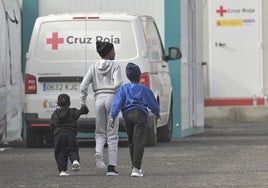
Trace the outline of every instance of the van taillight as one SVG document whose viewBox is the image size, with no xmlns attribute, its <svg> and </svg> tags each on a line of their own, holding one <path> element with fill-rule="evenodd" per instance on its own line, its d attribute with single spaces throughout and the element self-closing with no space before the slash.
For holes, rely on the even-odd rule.
<svg viewBox="0 0 268 188">
<path fill-rule="evenodd" d="M 150 87 L 150 75 L 147 71 L 146 73 L 142 73 L 141 76 L 140 80 L 140 84 L 142 84 L 148 87 Z"/>
<path fill-rule="evenodd" d="M 26 74 L 25 81 L 25 93 L 28 94 L 36 94 L 37 90 L 37 87 L 36 80 L 35 76 L 28 74 Z"/>
</svg>

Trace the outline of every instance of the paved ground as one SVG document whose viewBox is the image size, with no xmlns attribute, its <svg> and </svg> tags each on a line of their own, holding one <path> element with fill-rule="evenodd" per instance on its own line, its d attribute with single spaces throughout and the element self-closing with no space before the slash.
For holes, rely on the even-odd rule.
<svg viewBox="0 0 268 188">
<path fill-rule="evenodd" d="M 268 186 L 268 123 L 262 123 L 229 124 L 212 126 L 204 128 L 206 133 L 179 139 L 175 139 L 170 143 L 160 143 L 155 147 L 147 147 L 145 153 L 143 167 L 145 175 L 143 178 L 130 178 L 130 163 L 129 159 L 128 148 L 121 145 L 119 149 L 119 165 L 118 170 L 121 176 L 115 177 L 109 177 L 97 174 L 95 170 L 93 157 L 94 155 L 94 149 L 90 143 L 83 143 L 80 150 L 82 170 L 77 173 L 73 173 L 67 178 L 58 177 L 53 154 L 53 148 L 27 149 L 24 143 L 14 143 L 7 146 L 0 146 L 0 188 L 72 188 L 88 187 L 97 188 L 105 187 L 114 188 L 138 187 L 145 188 L 149 187 L 160 188 L 172 188 L 179 187 L 183 188 L 194 187 L 256 187 L 260 188 Z"/>
</svg>

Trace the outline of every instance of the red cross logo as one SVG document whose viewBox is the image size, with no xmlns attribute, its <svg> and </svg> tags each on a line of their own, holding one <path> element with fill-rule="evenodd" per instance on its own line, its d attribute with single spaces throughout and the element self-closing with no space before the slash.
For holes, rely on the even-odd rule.
<svg viewBox="0 0 268 188">
<path fill-rule="evenodd" d="M 227 12 L 227 10 L 222 7 L 224 6 L 219 6 L 221 7 L 217 10 L 215 11 L 220 14 L 221 17 L 225 15 L 223 14 Z"/>
<path fill-rule="evenodd" d="M 47 44 L 52 44 L 52 48 L 53 50 L 57 50 L 58 49 L 58 45 L 63 43 L 64 42 L 64 38 L 59 38 L 58 36 L 58 32 L 53 32 L 52 34 L 52 38 L 48 38 L 47 40 Z"/>
</svg>

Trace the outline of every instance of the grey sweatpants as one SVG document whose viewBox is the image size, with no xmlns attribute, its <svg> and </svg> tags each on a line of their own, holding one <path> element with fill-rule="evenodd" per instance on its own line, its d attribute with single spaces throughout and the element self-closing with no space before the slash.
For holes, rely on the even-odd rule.
<svg viewBox="0 0 268 188">
<path fill-rule="evenodd" d="M 96 144 L 95 148 L 96 152 L 97 153 L 101 154 L 103 157 L 104 151 L 104 146 L 107 141 L 108 149 L 108 165 L 110 165 L 117 166 L 118 148 L 118 139 L 119 141 L 118 134 L 119 122 L 119 118 L 117 117 L 115 121 L 115 125 L 113 128 L 109 126 L 110 117 L 110 113 L 115 95 L 116 94 L 98 94 L 95 98 L 95 103 L 96 121 L 95 138 Z"/>
</svg>

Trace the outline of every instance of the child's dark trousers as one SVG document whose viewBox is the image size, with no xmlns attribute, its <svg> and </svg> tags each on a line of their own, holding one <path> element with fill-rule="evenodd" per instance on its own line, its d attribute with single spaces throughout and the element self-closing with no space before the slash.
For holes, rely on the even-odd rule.
<svg viewBox="0 0 268 188">
<path fill-rule="evenodd" d="M 144 112 L 140 110 L 136 109 L 131 111 L 130 111 L 124 116 L 128 138 L 129 148 L 132 165 L 132 167 L 134 167 L 140 169 L 141 167 L 144 152 L 146 135 L 145 128 L 147 120 L 147 118 Z"/>
<path fill-rule="evenodd" d="M 75 160 L 80 161 L 78 145 L 77 139 L 75 134 L 67 132 L 62 132 L 64 133 L 59 133 L 55 135 L 54 140 L 54 153 L 59 172 L 68 170 L 67 169 L 68 161 L 68 156 L 71 163 Z"/>
</svg>

